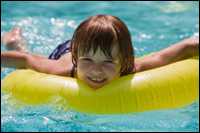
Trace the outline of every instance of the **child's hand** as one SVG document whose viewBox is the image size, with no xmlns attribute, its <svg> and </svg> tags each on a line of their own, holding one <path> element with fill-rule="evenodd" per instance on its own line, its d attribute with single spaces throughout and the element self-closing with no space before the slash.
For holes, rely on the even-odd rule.
<svg viewBox="0 0 200 133">
<path fill-rule="evenodd" d="M 198 56 L 199 54 L 199 36 L 196 36 L 188 38 L 184 40 L 183 41 L 183 42 L 186 46 L 188 53 L 188 55 L 193 56 Z"/>
<path fill-rule="evenodd" d="M 199 48 L 199 36 L 193 36 L 195 37 L 191 37 L 184 40 L 183 41 L 187 46 L 188 44 L 190 48 L 192 46 L 194 48 Z"/>
</svg>

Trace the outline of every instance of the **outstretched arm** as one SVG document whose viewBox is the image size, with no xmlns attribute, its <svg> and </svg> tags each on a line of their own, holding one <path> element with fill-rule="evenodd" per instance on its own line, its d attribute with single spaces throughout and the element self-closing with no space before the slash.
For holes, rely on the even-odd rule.
<svg viewBox="0 0 200 133">
<path fill-rule="evenodd" d="M 195 56 L 199 55 L 199 37 L 192 37 L 183 40 L 167 48 L 153 54 L 140 59 L 141 58 L 137 59 L 136 58 L 135 65 L 136 72 L 138 72 L 154 68 L 169 64 L 174 62 Z"/>
<path fill-rule="evenodd" d="M 10 67 L 20 69 L 32 69 L 41 72 L 51 74 L 66 76 L 69 76 L 70 74 L 70 69 L 72 68 L 68 67 L 68 66 L 67 62 L 62 61 L 62 62 L 59 60 L 51 60 L 45 57 L 37 55 L 35 55 L 23 52 L 13 51 L 9 51 L 7 52 L 1 52 L 1 67 Z"/>
</svg>

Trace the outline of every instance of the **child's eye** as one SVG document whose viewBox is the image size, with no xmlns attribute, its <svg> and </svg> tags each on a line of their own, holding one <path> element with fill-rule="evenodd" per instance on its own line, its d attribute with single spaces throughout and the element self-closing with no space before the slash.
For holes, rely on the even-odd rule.
<svg viewBox="0 0 200 133">
<path fill-rule="evenodd" d="M 88 58 L 84 58 L 81 60 L 85 61 L 88 61 L 92 62 L 92 59 Z"/>
<path fill-rule="evenodd" d="M 113 63 L 113 61 L 111 60 L 107 60 L 103 62 L 109 63 Z"/>
</svg>

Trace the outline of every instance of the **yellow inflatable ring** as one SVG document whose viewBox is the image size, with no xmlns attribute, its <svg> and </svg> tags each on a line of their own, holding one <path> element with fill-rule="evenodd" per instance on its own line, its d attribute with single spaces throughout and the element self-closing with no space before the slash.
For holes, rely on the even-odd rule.
<svg viewBox="0 0 200 133">
<path fill-rule="evenodd" d="M 53 75 L 41 73 L 30 70 L 17 70 L 8 75 L 3 79 L 1 87 L 2 90 L 11 94 L 12 96 L 25 103 L 32 104 L 32 105 L 45 104 L 51 102 L 58 96 L 64 99 L 69 107 L 78 111 L 82 112 L 100 114 L 115 114 L 128 113 L 139 112 L 162 109 L 167 109 L 181 107 L 188 105 L 194 102 L 199 96 L 199 74 L 199 59 L 192 59 L 188 59 L 174 63 L 161 67 L 142 72 L 137 73 L 124 76 L 101 88 L 96 90 L 90 88 L 82 82 L 74 78 L 68 77 L 64 77 Z"/>
</svg>

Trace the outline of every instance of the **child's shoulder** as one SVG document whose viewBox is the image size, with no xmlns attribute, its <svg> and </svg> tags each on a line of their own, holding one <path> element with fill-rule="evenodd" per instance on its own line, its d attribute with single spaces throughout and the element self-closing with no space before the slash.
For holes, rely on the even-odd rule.
<svg viewBox="0 0 200 133">
<path fill-rule="evenodd" d="M 161 61 L 161 59 L 158 52 L 157 53 L 153 53 L 145 56 L 135 58 L 135 62 L 134 64 L 135 68 L 135 72 L 140 72 L 146 70 L 151 69 L 157 66 L 159 66 L 159 65 Z"/>
<path fill-rule="evenodd" d="M 70 76 L 73 68 L 74 66 L 72 62 L 72 56 L 70 51 L 69 53 L 67 53 L 61 56 L 58 60 L 58 62 L 65 71 L 64 73 L 66 74 L 67 72 L 67 76 Z"/>
</svg>

